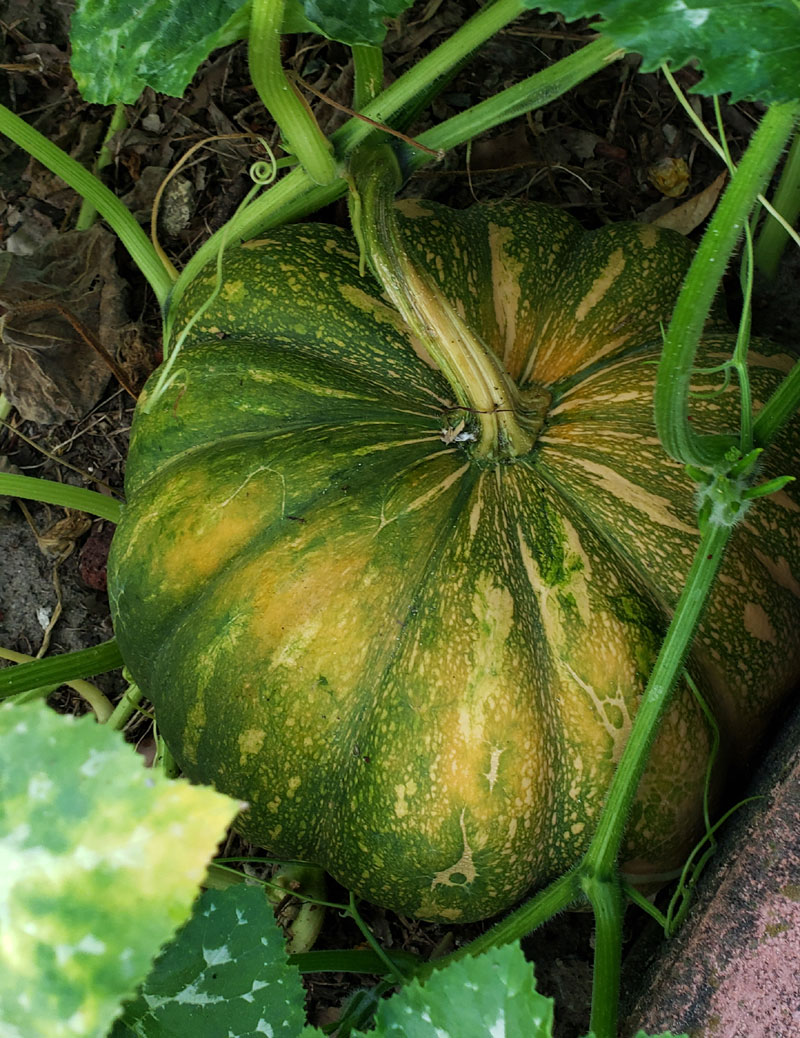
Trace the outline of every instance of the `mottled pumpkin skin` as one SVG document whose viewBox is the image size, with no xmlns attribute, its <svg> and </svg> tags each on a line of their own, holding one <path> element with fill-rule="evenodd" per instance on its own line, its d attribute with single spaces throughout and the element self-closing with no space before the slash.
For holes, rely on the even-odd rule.
<svg viewBox="0 0 800 1038">
<path fill-rule="evenodd" d="M 527 457 L 492 464 L 473 459 L 448 386 L 359 263 L 352 238 L 322 224 L 284 228 L 226 254 L 223 290 L 190 333 L 176 382 L 149 414 L 136 413 L 126 479 L 127 505 L 113 544 L 109 581 L 117 638 L 132 676 L 155 704 L 160 729 L 186 774 L 248 801 L 241 833 L 277 855 L 316 861 L 363 898 L 420 918 L 466 921 L 492 915 L 574 863 L 587 846 L 654 658 L 698 541 L 692 483 L 657 443 L 651 416 L 655 360 L 690 254 L 681 236 L 642 225 L 619 225 L 586 234 L 569 216 L 546 206 L 501 203 L 457 213 L 434 205 L 406 204 L 401 222 L 409 251 L 521 386 L 542 386 L 551 396 L 541 433 Z M 738 528 L 688 665 L 716 713 L 730 751 L 741 761 L 798 673 L 799 512 L 791 488 L 755 505 Z M 710 733 L 689 690 L 680 688 L 668 713 L 629 823 L 624 869 L 643 882 L 678 868 L 697 833 Z M 730 391 L 692 404 L 695 427 L 708 431 L 735 426 L 737 397 Z M 790 367 L 790 359 L 759 346 L 753 355 L 754 397 L 762 401 Z M 764 458 L 764 476 L 797 472 L 798 423 Z M 180 303 L 179 327 L 210 294 L 215 277 L 209 269 Z M 711 332 L 697 364 L 708 368 L 730 354 L 731 336 Z"/>
</svg>

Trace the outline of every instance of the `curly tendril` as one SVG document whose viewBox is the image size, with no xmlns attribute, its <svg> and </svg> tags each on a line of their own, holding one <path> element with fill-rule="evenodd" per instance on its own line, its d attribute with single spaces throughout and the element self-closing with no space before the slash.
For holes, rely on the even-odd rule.
<svg viewBox="0 0 800 1038">
<path fill-rule="evenodd" d="M 233 218 L 225 226 L 215 260 L 215 278 L 213 286 L 208 296 L 192 315 L 180 332 L 172 349 L 168 351 L 168 345 L 165 341 L 165 353 L 166 359 L 152 392 L 141 406 L 144 413 L 149 413 L 161 397 L 174 383 L 180 374 L 186 374 L 184 369 L 173 370 L 177 358 L 191 330 L 219 295 L 222 285 L 223 262 L 224 254 L 229 242 L 229 229 L 234 220 L 253 200 L 260 190 L 274 181 L 278 170 L 276 159 L 268 143 L 262 137 L 256 138 L 267 154 L 268 160 L 257 160 L 250 165 L 248 172 L 253 184 L 237 208 Z"/>
</svg>

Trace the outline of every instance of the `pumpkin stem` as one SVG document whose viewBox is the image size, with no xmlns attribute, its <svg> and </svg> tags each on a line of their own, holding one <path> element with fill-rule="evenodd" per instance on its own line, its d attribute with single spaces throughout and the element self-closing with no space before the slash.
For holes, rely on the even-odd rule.
<svg viewBox="0 0 800 1038">
<path fill-rule="evenodd" d="M 543 390 L 521 392 L 494 352 L 476 335 L 437 286 L 412 261 L 404 245 L 394 211 L 394 196 L 402 180 L 395 156 L 389 145 L 369 143 L 355 150 L 350 162 L 351 193 L 350 210 L 353 228 L 364 257 L 384 291 L 448 380 L 460 407 L 474 416 L 479 432 L 472 450 L 473 456 L 497 460 L 527 455 L 534 443 L 549 401 Z"/>
</svg>

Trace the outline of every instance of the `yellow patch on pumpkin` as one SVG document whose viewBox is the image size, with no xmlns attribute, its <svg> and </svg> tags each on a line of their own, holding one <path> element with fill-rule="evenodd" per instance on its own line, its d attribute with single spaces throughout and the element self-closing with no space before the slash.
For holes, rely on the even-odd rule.
<svg viewBox="0 0 800 1038">
<path fill-rule="evenodd" d="M 238 738 L 238 742 L 240 753 L 239 764 L 243 767 L 247 765 L 249 758 L 259 753 L 263 745 L 266 735 L 264 729 L 255 729 L 251 728 L 241 732 Z"/>
</svg>

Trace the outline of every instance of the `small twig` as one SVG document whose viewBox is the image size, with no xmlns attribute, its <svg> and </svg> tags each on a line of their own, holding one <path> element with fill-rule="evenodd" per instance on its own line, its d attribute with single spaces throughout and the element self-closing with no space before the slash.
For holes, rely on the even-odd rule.
<svg viewBox="0 0 800 1038">
<path fill-rule="evenodd" d="M 54 562 L 52 573 L 52 578 L 56 596 L 56 603 L 44 632 L 41 644 L 36 654 L 36 658 L 42 658 L 48 650 L 53 631 L 63 611 L 63 605 L 59 572 L 59 567 L 62 561 L 74 550 L 74 544 Z"/>
<path fill-rule="evenodd" d="M 56 604 L 45 628 L 42 640 L 35 658 L 39 659 L 43 657 L 48 650 L 53 630 L 61 616 L 63 607 L 59 570 L 60 566 L 76 548 L 74 539 L 56 558 L 53 565 L 52 577 L 56 598 Z M 43 539 L 24 501 L 17 498 L 18 504 L 37 541 L 39 547 L 43 554 L 47 554 L 43 543 Z"/>
<path fill-rule="evenodd" d="M 315 88 L 302 79 L 296 72 L 289 72 L 289 77 L 293 79 L 301 86 L 332 107 L 343 112 L 348 115 L 391 135 L 396 137 L 413 147 L 417 148 L 441 161 L 445 156 L 445 151 L 441 149 L 435 150 L 430 148 L 411 137 L 382 123 L 372 119 L 340 103 Z"/>
</svg>

